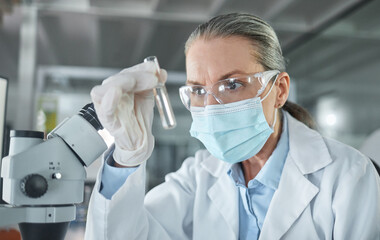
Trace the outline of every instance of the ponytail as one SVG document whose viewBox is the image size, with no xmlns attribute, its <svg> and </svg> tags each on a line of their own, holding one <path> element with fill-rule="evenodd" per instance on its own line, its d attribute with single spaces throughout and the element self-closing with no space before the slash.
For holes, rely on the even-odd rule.
<svg viewBox="0 0 380 240">
<path fill-rule="evenodd" d="M 292 102 L 288 101 L 287 100 L 285 104 L 282 108 L 290 114 L 290 115 L 306 125 L 310 128 L 316 130 L 317 130 L 317 127 L 315 122 L 310 114 L 307 110 L 300 106 Z"/>
</svg>

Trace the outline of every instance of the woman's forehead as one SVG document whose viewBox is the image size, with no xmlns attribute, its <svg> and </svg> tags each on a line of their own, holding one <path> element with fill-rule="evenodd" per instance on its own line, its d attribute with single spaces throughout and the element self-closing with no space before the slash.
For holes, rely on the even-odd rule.
<svg viewBox="0 0 380 240">
<path fill-rule="evenodd" d="M 186 68 L 188 80 L 207 83 L 209 81 L 214 82 L 221 79 L 222 77 L 231 72 L 252 74 L 253 73 L 263 71 L 263 67 L 257 63 L 253 46 L 250 41 L 245 38 L 239 37 L 230 37 L 226 38 L 202 39 L 195 40 L 188 50 L 186 58 Z"/>
</svg>

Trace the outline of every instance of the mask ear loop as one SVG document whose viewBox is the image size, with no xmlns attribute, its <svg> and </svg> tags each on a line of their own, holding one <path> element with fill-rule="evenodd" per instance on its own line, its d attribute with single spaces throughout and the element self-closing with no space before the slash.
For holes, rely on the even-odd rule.
<svg viewBox="0 0 380 240">
<path fill-rule="evenodd" d="M 266 95 L 259 101 L 262 102 L 267 98 L 267 97 L 272 90 L 274 86 L 276 81 L 277 81 L 279 73 L 278 75 L 277 73 L 275 80 L 274 80 L 272 85 L 270 89 Z M 274 117 L 274 121 L 271 127 L 272 130 L 274 130 L 274 127 L 276 123 L 277 119 L 277 108 L 275 108 Z"/>
</svg>

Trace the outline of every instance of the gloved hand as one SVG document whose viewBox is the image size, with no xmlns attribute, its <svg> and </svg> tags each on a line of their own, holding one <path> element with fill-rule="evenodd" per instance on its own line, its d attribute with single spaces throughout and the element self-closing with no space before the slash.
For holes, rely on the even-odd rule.
<svg viewBox="0 0 380 240">
<path fill-rule="evenodd" d="M 167 77 L 166 71 L 161 68 L 160 76 L 156 75 L 156 68 L 153 62 L 146 62 L 127 68 L 103 81 L 102 85 L 95 86 L 91 92 L 91 97 L 95 107 L 99 120 L 115 139 L 115 149 L 113 155 L 115 161 L 121 165 L 126 166 L 136 166 L 147 160 L 150 156 L 153 150 L 154 144 L 154 138 L 151 131 L 153 118 L 154 99 L 152 90 L 157 84 L 158 80 L 165 82 Z"/>
</svg>

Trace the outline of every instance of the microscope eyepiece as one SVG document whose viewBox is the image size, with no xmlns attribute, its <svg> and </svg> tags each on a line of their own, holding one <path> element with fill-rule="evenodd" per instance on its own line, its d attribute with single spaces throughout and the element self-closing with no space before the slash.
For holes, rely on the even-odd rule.
<svg viewBox="0 0 380 240">
<path fill-rule="evenodd" d="M 78 114 L 79 115 L 83 117 L 86 120 L 98 131 L 103 129 L 103 127 L 98 118 L 94 107 L 93 103 L 89 103 L 82 108 Z"/>
</svg>

